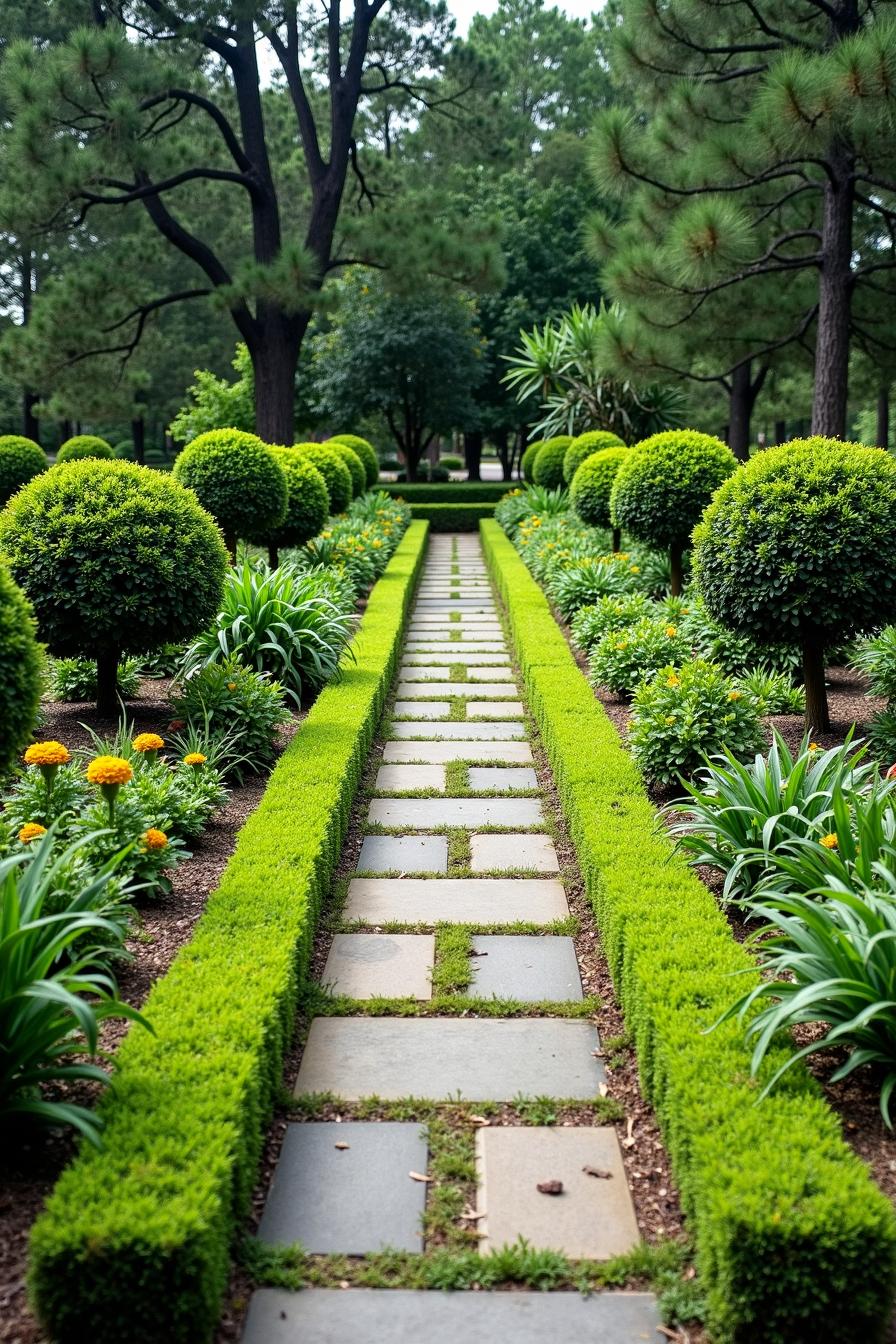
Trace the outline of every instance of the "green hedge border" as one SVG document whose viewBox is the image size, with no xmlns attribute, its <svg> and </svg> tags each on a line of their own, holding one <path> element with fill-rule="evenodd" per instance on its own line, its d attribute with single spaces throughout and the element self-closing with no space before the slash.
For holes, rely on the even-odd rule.
<svg viewBox="0 0 896 1344">
<path fill-rule="evenodd" d="M 410 504 L 495 503 L 512 489 L 519 487 L 520 483 L 512 481 L 485 482 L 447 482 L 439 483 L 417 482 L 412 483 L 398 482 L 381 483 L 379 487 L 395 497 L 402 497 Z"/>
<path fill-rule="evenodd" d="M 699 1269 L 708 1294 L 710 1325 L 719 1344 L 867 1344 L 881 1337 L 892 1306 L 896 1268 L 896 1219 L 892 1206 L 841 1137 L 838 1122 L 806 1071 L 796 1066 L 773 1094 L 756 1105 L 760 1084 L 751 1079 L 743 1031 L 734 1021 L 702 1035 L 750 981 L 752 961 L 733 937 L 712 895 L 676 853 L 657 821 L 636 767 L 579 669 L 539 587 L 498 525 L 486 520 L 481 529 L 487 560 L 504 602 L 530 705 L 544 741 L 627 1024 L 637 1049 L 642 1085 L 659 1118 L 696 1245 Z M 776 1067 L 790 1043 L 784 1041 L 761 1075 Z"/>
<path fill-rule="evenodd" d="M 145 1010 L 157 1036 L 133 1029 L 118 1053 L 114 1089 L 101 1104 L 106 1123 L 103 1151 L 84 1149 L 61 1177 L 32 1233 L 30 1285 L 39 1316 L 57 1344 L 198 1344 L 212 1336 L 227 1281 L 233 1232 L 248 1206 L 295 1016 L 297 990 L 308 960 L 318 912 L 341 852 L 354 797 L 394 672 L 426 544 L 427 524 L 412 523 L 368 601 L 354 644 L 358 662 L 348 665 L 341 680 L 323 691 L 272 774 L 262 800 L 241 831 L 236 848 L 191 941 L 152 991 Z"/>
<path fill-rule="evenodd" d="M 428 521 L 433 533 L 454 532 L 478 532 L 480 521 L 493 517 L 496 502 L 446 503 L 418 503 L 409 501 L 413 518 Z"/>
</svg>

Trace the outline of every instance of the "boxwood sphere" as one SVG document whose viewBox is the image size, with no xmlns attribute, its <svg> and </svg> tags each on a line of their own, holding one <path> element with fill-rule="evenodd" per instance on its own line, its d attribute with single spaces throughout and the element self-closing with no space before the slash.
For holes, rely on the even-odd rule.
<svg viewBox="0 0 896 1344">
<path fill-rule="evenodd" d="M 120 461 L 83 460 L 56 466 L 32 480 L 12 499 L 0 518 L 0 546 L 8 559 L 12 576 L 24 589 L 33 606 L 40 635 L 56 656 L 97 656 L 110 652 L 139 653 L 187 640 L 212 621 L 218 609 L 228 560 L 217 526 L 192 493 L 170 476 L 145 467 Z"/>
<path fill-rule="evenodd" d="M 65 441 L 60 447 L 57 453 L 56 460 L 57 464 L 86 458 L 97 459 L 110 459 L 114 456 L 112 446 L 101 437 L 92 435 L 76 435 Z"/>
<path fill-rule="evenodd" d="M 236 538 L 269 534 L 284 520 L 287 503 L 287 486 L 285 473 L 268 448 L 255 434 L 228 428 L 209 431 L 194 438 L 179 455 L 174 465 L 173 474 L 177 481 L 193 490 L 201 505 L 215 518 L 231 546 Z"/>
<path fill-rule="evenodd" d="M 631 450 L 623 445 L 604 448 L 587 456 L 574 473 L 570 487 L 570 499 L 574 510 L 585 523 L 595 527 L 611 527 L 610 499 L 612 490 L 618 471 Z"/>
<path fill-rule="evenodd" d="M 520 465 L 520 472 L 523 479 L 527 482 L 531 483 L 533 479 L 534 466 L 538 453 L 543 445 L 544 440 L 536 440 L 529 444 L 522 454 Z"/>
<path fill-rule="evenodd" d="M 341 443 L 352 449 L 361 460 L 365 468 L 366 484 L 368 488 L 374 487 L 379 480 L 380 466 L 376 451 L 368 441 L 357 435 L 351 434 L 339 434 L 326 441 L 328 445 L 335 443 Z"/>
<path fill-rule="evenodd" d="M 44 666 L 43 653 L 37 639 L 37 628 L 32 609 L 21 589 L 14 582 L 5 564 L 0 561 L 0 772 L 5 774 L 13 764 L 17 755 L 28 744 L 37 716 L 42 688 Z"/>
<path fill-rule="evenodd" d="M 553 489 L 564 486 L 563 465 L 565 454 L 572 441 L 571 436 L 561 435 L 549 439 L 543 442 L 535 459 L 532 475 L 534 483 L 539 486 Z"/>
<path fill-rule="evenodd" d="M 710 615 L 729 626 L 769 642 L 797 640 L 808 628 L 821 632 L 827 641 L 867 631 L 896 618 L 896 461 L 880 449 L 818 437 L 792 442 L 757 453 L 720 488 L 694 534 L 693 567 Z"/>
<path fill-rule="evenodd" d="M 626 447 L 624 441 L 612 431 L 597 430 L 584 433 L 574 438 L 566 451 L 563 462 L 563 477 L 567 485 L 571 483 L 577 469 L 587 458 L 604 449 Z"/>
<path fill-rule="evenodd" d="M 318 442 L 304 442 L 295 445 L 312 463 L 324 478 L 330 499 L 330 513 L 337 514 L 344 512 L 352 498 L 352 478 L 347 466 L 334 448 Z"/>
<path fill-rule="evenodd" d="M 636 444 L 619 467 L 612 489 L 610 505 L 613 525 L 627 530 L 633 537 L 649 546 L 660 549 L 686 546 L 695 527 L 716 490 L 736 469 L 737 461 L 727 445 L 715 437 L 692 430 L 670 430 L 655 435 Z"/>
<path fill-rule="evenodd" d="M 296 448 L 276 446 L 270 449 L 286 475 L 288 498 L 285 518 L 272 534 L 253 538 L 261 544 L 272 544 L 277 547 L 301 546 L 323 528 L 329 513 L 329 495 L 324 478 L 314 465 Z"/>
<path fill-rule="evenodd" d="M 0 436 L 0 507 L 4 504 L 19 488 L 40 473 L 47 469 L 48 463 L 42 448 L 35 442 L 27 437 L 16 435 Z"/>
<path fill-rule="evenodd" d="M 365 493 L 367 483 L 365 467 L 359 455 L 350 447 L 339 441 L 331 441 L 325 445 L 335 451 L 348 469 L 352 480 L 352 497 L 358 497 Z"/>
</svg>

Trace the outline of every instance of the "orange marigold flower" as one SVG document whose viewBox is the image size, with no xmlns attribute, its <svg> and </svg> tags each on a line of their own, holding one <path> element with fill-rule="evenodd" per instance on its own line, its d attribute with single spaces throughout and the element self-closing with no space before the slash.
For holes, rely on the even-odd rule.
<svg viewBox="0 0 896 1344">
<path fill-rule="evenodd" d="M 143 835 L 143 841 L 145 848 L 149 851 L 159 851 L 168 846 L 168 838 L 165 832 L 156 828 L 149 828 Z"/>
<path fill-rule="evenodd" d="M 23 844 L 27 844 L 43 835 L 47 833 L 47 828 L 38 823 L 29 822 L 24 824 L 18 833 L 18 839 Z"/>
<path fill-rule="evenodd" d="M 188 754 L 184 758 L 184 763 L 190 766 L 197 767 L 203 765 L 206 761 L 206 756 L 199 752 L 193 752 Z"/>
<path fill-rule="evenodd" d="M 821 838 L 820 842 L 823 847 L 830 849 L 835 849 L 838 845 L 838 839 L 836 833 L 829 833 Z"/>
<path fill-rule="evenodd" d="M 677 633 L 677 626 L 670 624 L 665 627 L 665 631 L 666 635 L 670 638 L 675 637 Z"/>
<path fill-rule="evenodd" d="M 165 741 L 157 734 L 148 732 L 139 734 L 133 741 L 132 746 L 139 753 L 162 750 Z"/>
<path fill-rule="evenodd" d="M 233 691 L 237 689 L 237 683 L 231 681 L 227 683 L 227 690 Z"/>
<path fill-rule="evenodd" d="M 891 779 L 896 777 L 896 763 L 893 763 L 886 773 L 886 778 Z"/>
<path fill-rule="evenodd" d="M 728 701 L 737 701 L 742 697 L 742 693 L 737 690 L 732 690 L 728 696 Z"/>
<path fill-rule="evenodd" d="M 121 758 L 107 755 L 98 757 L 89 763 L 86 773 L 89 781 L 94 784 L 103 785 L 124 785 L 133 778 L 133 770 L 129 762 Z"/>
<path fill-rule="evenodd" d="M 24 755 L 25 764 L 40 766 L 58 766 L 68 763 L 71 758 L 68 750 L 61 742 L 51 740 L 46 742 L 35 743 L 28 747 Z"/>
<path fill-rule="evenodd" d="M 680 684 L 680 678 L 674 673 L 667 678 L 666 685 L 672 688 L 677 688 Z"/>
<path fill-rule="evenodd" d="M 819 744 L 815 742 L 810 742 L 808 748 L 808 752 L 815 752 L 820 749 Z"/>
</svg>

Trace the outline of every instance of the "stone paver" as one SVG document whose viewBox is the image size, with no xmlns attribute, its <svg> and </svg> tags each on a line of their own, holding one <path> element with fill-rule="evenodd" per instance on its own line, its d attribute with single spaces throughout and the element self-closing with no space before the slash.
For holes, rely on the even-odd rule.
<svg viewBox="0 0 896 1344">
<path fill-rule="evenodd" d="M 605 1076 L 602 1063 L 594 1055 L 600 1043 L 596 1028 L 589 1022 L 553 1018 L 495 1019 L 420 1017 L 318 1017 L 312 1021 L 295 1088 L 296 1095 L 311 1092 L 331 1092 L 347 1101 L 375 1095 L 389 1101 L 410 1096 L 439 1101 L 454 1097 L 472 1101 L 510 1101 L 520 1095 L 588 1099 L 595 1097 Z"/>
<path fill-rule="evenodd" d="M 448 845 L 447 838 L 440 836 L 367 836 L 363 839 L 356 870 L 367 872 L 388 872 L 392 871 L 445 873 L 447 869 Z"/>
<path fill-rule="evenodd" d="M 359 1000 L 380 997 L 427 1000 L 432 998 L 431 978 L 435 955 L 435 943 L 432 935 L 335 934 L 320 981 L 333 995 L 344 995 Z"/>
<path fill-rule="evenodd" d="M 508 680 L 513 676 L 508 659 L 501 660 L 490 658 L 486 664 L 483 656 L 467 655 L 467 679 L 474 682 L 499 682 Z"/>
<path fill-rule="evenodd" d="M 504 764 L 530 764 L 533 759 L 530 744 L 525 741 L 504 741 L 472 740 L 468 734 L 465 739 L 453 741 L 390 741 L 385 744 L 383 758 L 385 762 L 419 762 L 433 764 L 442 764 L 454 761 L 498 762 Z"/>
<path fill-rule="evenodd" d="M 404 721 L 393 724 L 392 734 L 395 739 L 417 738 L 441 740 L 459 739 L 464 740 L 495 741 L 522 740 L 526 736 L 524 724 L 509 722 L 471 723 L 462 721 L 436 722 L 428 723 L 424 721 Z"/>
<path fill-rule="evenodd" d="M 534 1248 L 558 1250 L 575 1259 L 604 1260 L 631 1250 L 638 1243 L 639 1235 L 616 1132 L 612 1127 L 517 1127 L 484 1127 L 477 1132 L 478 1206 L 486 1215 L 478 1223 L 484 1253 L 523 1238 Z M 563 1194 L 546 1197 L 536 1186 L 550 1180 L 562 1181 Z M 608 1176 L 589 1175 L 587 1166 Z"/>
<path fill-rule="evenodd" d="M 426 1172 L 427 1146 L 418 1123 L 312 1122 L 288 1126 L 259 1229 L 259 1239 L 268 1243 L 290 1244 L 300 1242 L 311 1253 L 363 1254 L 389 1248 L 417 1251 L 423 1250 L 420 1221 L 425 1201 L 425 1186 L 409 1178 L 409 1171 Z"/>
<path fill-rule="evenodd" d="M 474 872 L 526 870 L 549 873 L 559 872 L 559 863 L 552 840 L 547 835 L 498 833 L 494 834 L 472 835 L 471 840 L 471 867 Z"/>
<path fill-rule="evenodd" d="M 482 878 L 470 879 L 354 878 L 350 881 L 344 915 L 346 922 L 360 920 L 371 926 L 389 921 L 432 926 L 439 922 L 485 924 L 526 922 L 545 925 L 568 916 L 569 908 L 562 883 L 554 879 L 534 878 L 516 879 Z"/>
<path fill-rule="evenodd" d="M 446 772 L 444 766 L 403 764 L 393 765 L 385 764 L 380 767 L 375 780 L 375 788 L 380 791 L 405 792 L 413 790 L 422 791 L 431 789 L 444 792 L 446 785 Z"/>
<path fill-rule="evenodd" d="M 435 829 L 443 826 L 472 827 L 483 825 L 508 826 L 535 826 L 543 824 L 544 818 L 540 799 L 439 798 L 435 799 L 375 799 L 371 801 L 367 821 L 384 826 L 423 829 Z"/>
<path fill-rule="evenodd" d="M 405 682 L 423 683 L 431 681 L 446 681 L 450 679 L 450 665 L 436 665 L 432 664 L 418 665 L 414 663 L 403 662 L 399 670 L 399 675 Z"/>
<path fill-rule="evenodd" d="M 396 718 L 412 718 L 430 720 L 441 720 L 448 719 L 451 711 L 450 703 L 443 701 L 397 700 L 393 707 L 393 713 Z"/>
<path fill-rule="evenodd" d="M 468 787 L 477 792 L 487 792 L 491 791 L 508 792 L 538 788 L 537 776 L 534 768 L 479 767 L 473 766 L 468 769 Z"/>
<path fill-rule="evenodd" d="M 487 718 L 512 720 L 524 718 L 525 714 L 524 707 L 521 701 L 510 700 L 502 701 L 481 701 L 467 700 L 466 710 L 468 719 L 483 719 Z"/>
<path fill-rule="evenodd" d="M 510 663 L 507 655 L 498 653 L 465 652 L 443 651 L 440 647 L 438 651 L 425 649 L 421 652 L 407 655 L 399 672 L 408 679 L 407 674 L 410 670 L 424 667 L 431 673 L 436 674 L 442 667 L 445 677 L 450 677 L 449 666 L 454 665 L 467 665 L 470 677 L 475 672 L 482 673 L 486 671 L 495 674 L 487 678 L 479 676 L 473 679 L 503 680 L 510 675 Z"/>
<path fill-rule="evenodd" d="M 496 655 L 507 661 L 508 655 L 506 643 L 498 639 L 451 640 L 446 636 L 444 641 L 428 639 L 409 641 L 405 647 L 407 653 L 416 656 L 418 652 L 438 655 L 438 659 L 451 658 L 465 662 L 470 654 L 487 654 Z"/>
<path fill-rule="evenodd" d="M 574 943 L 571 937 L 476 935 L 473 940 L 473 955 L 471 959 L 473 974 L 469 992 L 476 997 L 536 1002 L 541 1001 L 561 1002 L 582 1001 L 583 995 Z"/>
<path fill-rule="evenodd" d="M 242 1344 L 422 1344 L 543 1344 L 551 1338 L 569 1344 L 658 1344 L 660 1319 L 652 1294 L 608 1292 L 583 1297 L 576 1293 L 504 1292 L 351 1289 L 307 1289 L 299 1293 L 266 1287 L 253 1293 Z"/>
<path fill-rule="evenodd" d="M 466 698 L 486 698 L 503 699 L 517 697 L 519 693 L 516 684 L 512 682 L 503 682 L 487 685 L 472 685 L 467 682 L 432 682 L 427 684 L 425 690 L 421 689 L 421 683 L 400 681 L 397 688 L 397 695 L 401 698 L 412 698 L 416 696 L 460 696 Z"/>
</svg>

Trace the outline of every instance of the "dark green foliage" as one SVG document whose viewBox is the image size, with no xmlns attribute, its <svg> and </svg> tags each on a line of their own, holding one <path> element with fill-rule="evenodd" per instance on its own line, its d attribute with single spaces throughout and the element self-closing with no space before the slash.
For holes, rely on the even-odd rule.
<svg viewBox="0 0 896 1344">
<path fill-rule="evenodd" d="M 61 1177 L 31 1235 L 31 1287 L 41 1320 L 58 1344 L 74 1344 L 88 1336 L 97 1343 L 195 1344 L 212 1336 L 227 1280 L 234 1227 L 247 1209 L 257 1173 L 265 1127 L 281 1084 L 282 1061 L 294 1024 L 298 992 L 307 968 L 317 917 L 341 853 L 355 794 L 390 685 L 425 543 L 425 526 L 414 524 L 406 536 L 366 607 L 358 640 L 359 656 L 340 683 L 323 691 L 272 774 L 263 800 L 241 830 L 236 849 L 191 941 L 151 992 L 145 1008 L 158 1036 L 131 1032 L 117 1054 L 116 1088 L 101 1108 L 106 1124 L 102 1156 L 83 1151 Z"/>
<path fill-rule="evenodd" d="M 523 480 L 530 483 L 534 483 L 534 472 L 535 462 L 539 452 L 543 444 L 544 440 L 535 440 L 528 445 L 522 455 L 520 463 L 520 475 Z"/>
<path fill-rule="evenodd" d="M 618 696 L 630 696 L 638 692 L 642 682 L 651 681 L 664 668 L 668 673 L 670 664 L 680 664 L 688 658 L 690 650 L 678 627 L 664 620 L 649 616 L 637 620 L 624 628 L 608 630 L 593 649 L 589 662 L 591 680 L 596 685 L 606 687 Z"/>
<path fill-rule="evenodd" d="M 325 446 L 331 448 L 339 457 L 348 469 L 352 483 L 352 497 L 356 498 L 363 494 L 367 486 L 366 470 L 362 459 L 354 449 L 340 440 L 330 440 Z"/>
<path fill-rule="evenodd" d="M 56 458 L 57 463 L 83 459 L 110 459 L 114 457 L 113 449 L 107 441 L 98 436 L 90 435 L 77 435 L 66 440 L 59 448 Z"/>
<path fill-rule="evenodd" d="M 387 483 L 380 487 L 391 495 L 402 498 L 412 505 L 423 502 L 436 503 L 478 503 L 489 502 L 496 503 L 515 487 L 512 482 L 456 482 L 447 484 L 416 483 Z"/>
<path fill-rule="evenodd" d="M 143 653 L 168 642 L 186 640 L 212 620 L 218 608 L 227 558 L 216 525 L 190 492 L 171 477 L 131 463 L 84 460 L 54 467 L 37 477 L 12 500 L 0 519 L 0 544 L 9 558 L 11 570 L 28 592 L 37 617 L 39 632 L 56 655 L 94 655 L 106 651 Z"/>
<path fill-rule="evenodd" d="M 590 653 L 607 633 L 622 630 L 644 619 L 661 613 L 647 597 L 640 593 L 619 595 L 606 595 L 599 598 L 594 604 L 581 607 L 572 620 L 571 627 L 572 642 L 585 653 Z"/>
<path fill-rule="evenodd" d="M 361 460 L 364 466 L 367 487 L 372 488 L 376 486 L 379 479 L 380 465 L 375 449 L 366 439 L 354 434 L 338 434 L 325 441 L 327 444 L 340 443 L 352 449 Z"/>
<path fill-rule="evenodd" d="M 300 451 L 316 468 L 324 479 L 328 491 L 330 502 L 329 511 L 333 514 L 340 514 L 346 510 L 352 498 L 353 487 L 351 473 L 334 446 L 313 442 L 304 442 L 295 445 L 296 450 Z"/>
<path fill-rule="evenodd" d="M 37 716 L 42 689 L 44 666 L 43 654 L 37 639 L 37 629 L 32 609 L 23 592 L 14 582 L 5 564 L 0 563 L 0 773 L 6 772 L 29 741 Z"/>
<path fill-rule="evenodd" d="M 673 852 L 643 788 L 637 769 L 574 661 L 544 597 L 496 523 L 482 524 L 487 559 L 508 608 L 512 639 L 560 796 L 626 1021 L 639 1059 L 642 1087 L 660 1122 L 696 1245 L 698 1270 L 707 1293 L 709 1320 L 717 1338 L 731 1344 L 806 1344 L 813 1339 L 858 1344 L 880 1338 L 890 1314 L 896 1271 L 896 1219 L 891 1205 L 841 1135 L 839 1124 L 802 1068 L 793 1069 L 786 1085 L 757 1105 L 758 1091 L 794 1048 L 784 1039 L 777 1042 L 756 1083 L 749 1078 L 749 1052 L 736 1022 L 705 1032 L 757 977 L 748 954 L 735 942 L 712 894 Z"/>
<path fill-rule="evenodd" d="M 572 441 L 570 435 L 560 435 L 549 439 L 542 443 L 535 458 L 532 470 L 532 479 L 536 485 L 552 489 L 564 486 L 563 464 L 566 452 Z"/>
<path fill-rule="evenodd" d="M 425 503 L 411 503 L 411 512 L 414 519 L 429 521 L 430 527 L 434 533 L 450 532 L 478 532 L 480 519 L 492 517 L 494 510 L 494 504 L 485 502 L 461 503 Z"/>
<path fill-rule="evenodd" d="M 614 524 L 626 530 L 636 539 L 658 549 L 686 546 L 695 527 L 716 490 L 735 470 L 737 463 L 729 448 L 718 438 L 690 430 L 669 430 L 637 443 L 619 467 L 611 494 L 611 511 Z"/>
<path fill-rule="evenodd" d="M 578 516 L 590 526 L 607 527 L 611 526 L 610 498 L 619 468 L 630 452 L 624 445 L 620 447 L 606 447 L 591 454 L 580 464 L 573 475 L 570 487 L 570 500 Z"/>
<path fill-rule="evenodd" d="M 329 513 L 329 493 L 323 476 L 312 462 L 295 448 L 276 446 L 269 450 L 285 474 L 287 486 L 287 505 L 284 520 L 270 534 L 253 538 L 263 544 L 272 544 L 276 547 L 300 546 L 312 538 L 323 528 Z"/>
<path fill-rule="evenodd" d="M 67 702 L 80 702 L 95 701 L 97 696 L 97 673 L 95 663 L 85 658 L 54 659 L 50 668 L 50 694 L 55 699 Z M 117 669 L 116 691 L 119 698 L 125 700 L 133 698 L 139 691 L 141 669 L 140 660 L 132 658 L 121 661 Z"/>
<path fill-rule="evenodd" d="M 47 459 L 41 447 L 31 439 L 17 435 L 2 435 L 0 439 L 0 507 L 4 504 L 19 488 L 38 474 L 47 469 Z"/>
<path fill-rule="evenodd" d="M 589 457 L 598 452 L 611 448 L 623 448 L 627 446 L 617 434 L 606 430 L 586 431 L 575 437 L 567 449 L 563 464 L 563 479 L 569 486 L 579 466 Z"/>
<path fill-rule="evenodd" d="M 852 666 L 865 675 L 868 679 L 872 694 L 885 697 L 889 700 L 896 698 L 896 626 L 886 626 L 878 635 L 862 641 L 854 652 L 851 660 Z"/>
<path fill-rule="evenodd" d="M 284 471 L 267 446 L 256 435 L 233 429 L 219 429 L 200 434 L 179 454 L 173 469 L 173 478 L 194 491 L 200 503 L 217 520 L 232 552 L 235 539 L 269 534 L 284 520 L 287 504 L 287 484 Z"/>
<path fill-rule="evenodd" d="M 255 771 L 272 761 L 276 753 L 277 730 L 289 718 L 281 685 L 266 674 L 246 666 L 235 657 L 205 666 L 181 684 L 172 699 L 175 713 L 191 727 L 200 726 L 215 734 L 227 734 L 232 740 L 232 748 L 242 759 L 239 764 Z M 239 765 L 232 773 L 240 774 Z"/>
</svg>

